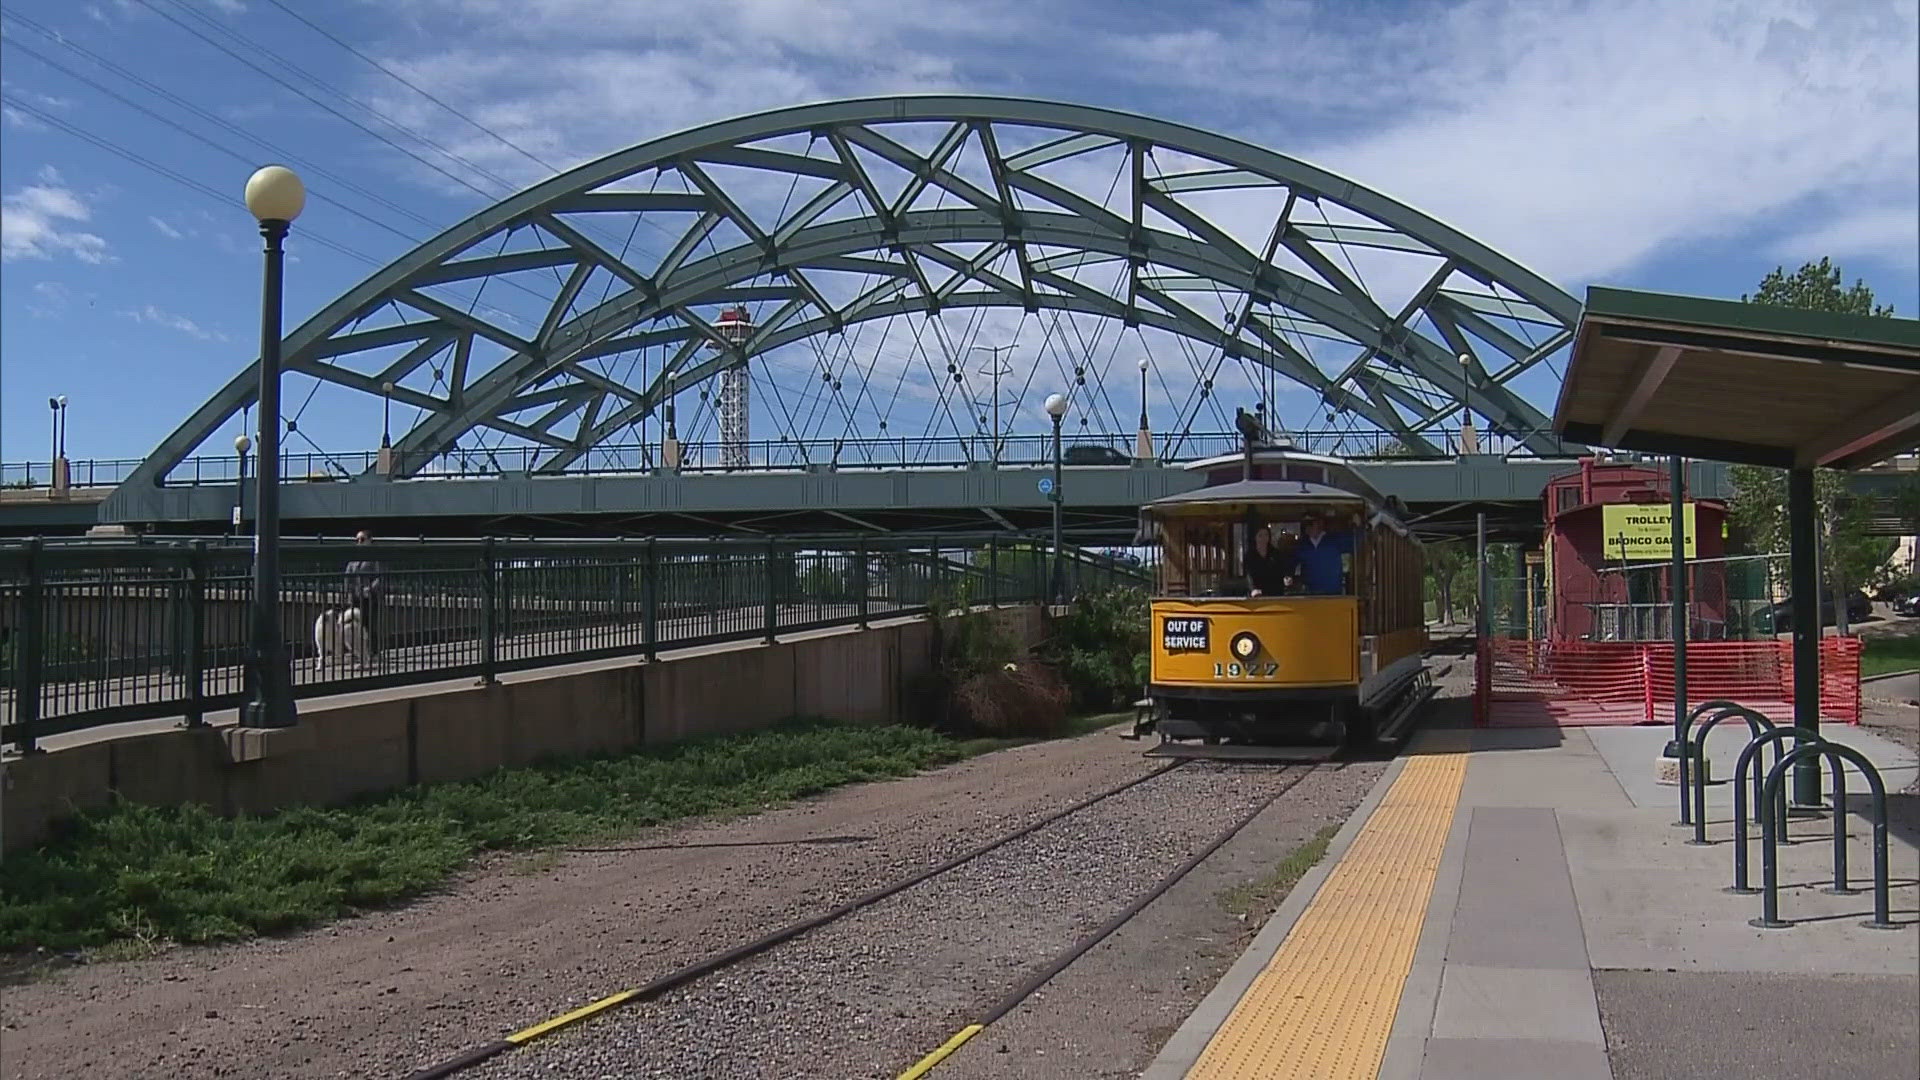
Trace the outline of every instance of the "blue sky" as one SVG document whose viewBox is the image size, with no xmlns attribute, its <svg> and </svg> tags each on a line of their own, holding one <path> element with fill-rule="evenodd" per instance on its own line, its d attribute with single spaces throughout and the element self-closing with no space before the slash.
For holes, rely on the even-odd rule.
<svg viewBox="0 0 1920 1080">
<path fill-rule="evenodd" d="M 140 457 L 252 358 L 258 345 L 258 239 L 238 195 L 251 167 L 295 153 L 332 175 L 302 169 L 314 198 L 296 227 L 287 277 L 288 329 L 385 262 L 548 170 L 322 35 L 338 38 L 543 160 L 563 168 L 693 124 L 788 104 L 870 94 L 961 90 L 1063 99 L 1154 115 L 1228 133 L 1327 167 L 1441 218 L 1579 294 L 1591 283 L 1736 297 L 1775 266 L 1831 255 L 1909 318 L 1920 310 L 1920 18 L 1910 0 L 1384 2 L 1112 4 L 1088 0 L 711 0 L 699 4 L 568 0 L 287 0 L 34 0 L 6 4 L 0 151 L 5 246 L 0 280 L 0 457 L 46 459 L 48 395 L 68 394 L 70 457 Z M 287 385 L 303 434 L 288 449 L 350 450 L 377 443 L 380 405 L 330 388 L 306 403 L 309 379 Z M 189 32 L 189 26 L 441 167 L 426 166 Z M 74 135 L 76 129 L 191 182 L 167 178 Z M 202 142 L 104 92 L 111 91 L 203 136 Z M 1533 383 L 1528 396 L 1549 410 L 1551 386 Z M 377 225 L 321 200 L 325 196 L 386 224 Z"/>
</svg>

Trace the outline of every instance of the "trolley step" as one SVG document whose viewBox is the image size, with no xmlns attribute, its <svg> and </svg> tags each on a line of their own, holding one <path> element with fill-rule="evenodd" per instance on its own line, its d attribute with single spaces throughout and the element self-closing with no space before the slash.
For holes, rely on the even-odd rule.
<svg viewBox="0 0 1920 1080">
<path fill-rule="evenodd" d="M 1437 692 L 1429 673 L 1424 668 L 1415 678 L 1412 684 L 1376 729 L 1376 741 L 1380 743 L 1390 743 L 1399 741 L 1403 735 L 1408 734 L 1413 721 L 1418 717 L 1421 707 Z"/>
</svg>

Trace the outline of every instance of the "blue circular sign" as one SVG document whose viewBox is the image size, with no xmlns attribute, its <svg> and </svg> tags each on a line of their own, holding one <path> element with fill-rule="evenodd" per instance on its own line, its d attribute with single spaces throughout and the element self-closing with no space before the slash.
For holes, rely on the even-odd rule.
<svg viewBox="0 0 1920 1080">
<path fill-rule="evenodd" d="M 1052 493 L 1054 486 L 1052 479 L 1049 477 L 1042 477 L 1038 483 L 1038 488 L 1041 494 L 1048 495 Z"/>
</svg>

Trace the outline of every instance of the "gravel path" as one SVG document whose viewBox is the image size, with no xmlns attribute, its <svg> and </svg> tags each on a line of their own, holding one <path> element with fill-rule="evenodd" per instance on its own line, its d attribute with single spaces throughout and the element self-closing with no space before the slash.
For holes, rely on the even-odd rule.
<svg viewBox="0 0 1920 1080">
<path fill-rule="evenodd" d="M 615 1076 L 701 1078 L 760 1076 L 842 1078 L 895 1076 L 1072 943 L 1109 918 L 1244 814 L 1297 777 L 1298 769 L 1195 762 L 1122 793 L 873 907 L 693 986 L 496 1059 L 471 1075 L 482 1078 Z M 1095 1020 L 1082 1033 L 1095 1042 L 1102 1029 Z"/>
</svg>

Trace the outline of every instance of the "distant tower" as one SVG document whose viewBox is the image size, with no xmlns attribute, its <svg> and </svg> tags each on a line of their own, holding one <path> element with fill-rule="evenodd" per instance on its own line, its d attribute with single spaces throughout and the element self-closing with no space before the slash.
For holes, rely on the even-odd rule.
<svg viewBox="0 0 1920 1080">
<path fill-rule="evenodd" d="M 722 374 L 718 402 L 719 426 L 721 445 L 721 467 L 726 468 L 743 468 L 749 464 L 748 451 L 750 419 L 748 370 L 743 362 Z M 742 306 L 723 310 L 715 324 L 716 331 L 728 342 L 736 347 L 744 346 L 754 329 L 748 309 Z"/>
</svg>

